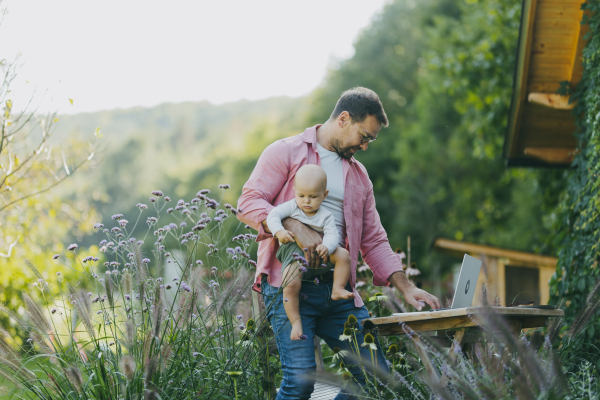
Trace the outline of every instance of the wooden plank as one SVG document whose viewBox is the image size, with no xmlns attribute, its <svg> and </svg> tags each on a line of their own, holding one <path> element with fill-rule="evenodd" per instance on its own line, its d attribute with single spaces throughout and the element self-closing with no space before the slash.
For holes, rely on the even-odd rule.
<svg viewBox="0 0 600 400">
<path fill-rule="evenodd" d="M 554 52 L 556 53 L 563 52 L 566 54 L 571 54 L 569 53 L 572 48 L 572 44 L 568 43 L 557 43 L 547 42 L 540 40 L 532 44 L 532 48 L 531 49 L 533 53 L 544 52 L 550 52 L 548 53 Z"/>
<path fill-rule="evenodd" d="M 579 25 L 578 33 L 577 44 L 573 52 L 572 61 L 572 67 L 570 81 L 573 86 L 576 86 L 579 81 L 581 80 L 583 73 L 582 57 L 583 51 L 588 41 L 584 38 L 590 29 L 588 24 L 583 25 Z M 582 9 L 580 19 L 583 19 L 583 11 Z M 586 14 L 589 15 L 589 11 L 586 10 Z"/>
<path fill-rule="evenodd" d="M 533 54 L 531 57 L 531 63 L 532 67 L 547 66 L 555 66 L 567 68 L 571 66 L 570 62 L 571 60 L 568 55 L 558 55 L 550 53 L 545 53 L 541 54 Z"/>
<path fill-rule="evenodd" d="M 561 139 L 567 139 L 574 138 L 575 127 L 574 124 L 571 128 L 562 126 L 553 126 L 546 122 L 538 121 L 538 124 L 522 124 L 520 133 L 526 134 L 528 138 L 544 138 L 557 137 Z M 559 147 L 555 145 L 553 146 L 549 143 L 546 147 Z"/>
<path fill-rule="evenodd" d="M 557 28 L 571 30 L 579 30 L 580 23 L 581 19 L 577 15 L 572 17 L 549 17 L 538 19 L 535 23 L 537 28 Z"/>
<path fill-rule="evenodd" d="M 545 309 L 518 307 L 489 307 L 489 309 L 485 307 L 468 307 L 462 308 L 434 311 L 426 311 L 407 313 L 399 313 L 386 317 L 371 318 L 364 321 L 369 321 L 375 325 L 396 324 L 411 322 L 434 321 L 443 321 L 449 318 L 458 318 L 475 316 L 485 314 L 491 311 L 506 317 L 532 317 L 536 316 L 555 317 L 559 317 L 564 315 L 564 311 L 559 309 Z"/>
<path fill-rule="evenodd" d="M 527 92 L 546 92 L 555 93 L 560 87 L 560 86 L 559 82 L 529 82 L 527 88 Z"/>
<path fill-rule="evenodd" d="M 556 135 L 546 134 L 544 137 L 543 133 L 528 131 L 528 133 L 523 135 L 524 137 L 520 139 L 519 148 L 522 155 L 525 148 L 545 147 L 564 148 L 570 148 L 574 149 L 577 147 L 577 143 L 576 139 L 563 135 Z"/>
<path fill-rule="evenodd" d="M 506 299 L 506 284 L 505 265 L 504 261 L 508 259 L 505 258 L 498 261 L 497 270 L 498 283 L 497 286 L 497 293 L 499 297 L 501 307 L 502 305 L 507 306 Z"/>
<path fill-rule="evenodd" d="M 526 100 L 526 89 L 529 85 L 528 82 L 530 55 L 533 42 L 533 24 L 536 13 L 537 0 L 523 0 L 520 28 L 518 51 L 517 55 L 514 88 L 511 101 L 511 108 L 509 116 L 507 137 L 505 145 L 504 156 L 510 158 L 515 152 L 518 142 L 518 134 L 523 107 Z"/>
<path fill-rule="evenodd" d="M 529 79 L 531 83 L 540 82 L 555 82 L 568 81 L 570 78 L 570 67 L 565 65 L 566 66 L 539 66 L 530 69 L 529 75 Z"/>
<path fill-rule="evenodd" d="M 456 241 L 439 237 L 434 243 L 434 248 L 478 255 L 483 254 L 487 256 L 518 260 L 518 261 L 535 263 L 537 265 L 556 265 L 557 261 L 557 258 L 518 251 L 510 250 L 489 246 L 475 244 Z M 440 313 L 445 311 L 439 311 Z"/>
<path fill-rule="evenodd" d="M 538 131 L 531 129 L 526 132 L 522 133 L 523 137 L 519 139 L 519 146 L 523 146 L 523 150 L 527 147 L 542 147 L 565 148 L 570 148 L 575 149 L 577 146 L 577 141 L 574 136 L 566 135 L 562 133 L 558 134 L 542 130 Z"/>
<path fill-rule="evenodd" d="M 544 41 L 552 43 L 570 43 L 574 45 L 577 41 L 577 31 L 579 31 L 577 23 L 573 28 L 573 29 L 549 27 L 536 25 L 533 31 L 533 41 L 536 42 Z"/>
<path fill-rule="evenodd" d="M 545 107 L 530 103 L 525 106 L 525 110 L 524 120 L 530 121 L 531 120 L 535 121 L 542 118 L 552 120 L 553 122 L 564 121 L 574 121 L 572 115 L 572 111 L 568 110 L 555 110 Z"/>
<path fill-rule="evenodd" d="M 565 132 L 569 134 L 575 133 L 576 126 L 574 120 L 571 118 L 550 118 L 546 119 L 542 116 L 527 116 L 522 125 L 522 129 L 554 129 Z"/>
<path fill-rule="evenodd" d="M 542 44 L 552 44 L 569 45 L 571 49 L 576 43 L 576 34 L 565 35 L 560 33 L 544 32 L 534 31 L 533 36 L 533 45 Z"/>
<path fill-rule="evenodd" d="M 575 6 L 572 4 L 550 4 L 542 2 L 538 5 L 536 12 L 536 20 L 541 19 L 547 17 L 566 17 L 575 18 L 580 11 L 580 7 Z"/>
<path fill-rule="evenodd" d="M 468 316 L 457 316 L 453 317 L 431 320 L 412 321 L 402 324 L 394 323 L 390 325 L 379 326 L 379 334 L 385 336 L 396 334 L 402 334 L 406 333 L 405 327 L 410 329 L 415 332 L 428 332 L 449 329 L 457 329 L 478 326 L 478 323 Z"/>
<path fill-rule="evenodd" d="M 547 267 L 540 269 L 539 282 L 540 287 L 539 288 L 540 296 L 541 296 L 540 300 L 540 304 L 544 305 L 548 304 L 549 298 L 549 287 L 548 283 L 556 271 L 556 268 Z"/>
<path fill-rule="evenodd" d="M 574 7 L 580 8 L 580 5 L 586 1 L 584 0 L 539 0 L 540 4 L 547 5 L 570 5 Z"/>
</svg>

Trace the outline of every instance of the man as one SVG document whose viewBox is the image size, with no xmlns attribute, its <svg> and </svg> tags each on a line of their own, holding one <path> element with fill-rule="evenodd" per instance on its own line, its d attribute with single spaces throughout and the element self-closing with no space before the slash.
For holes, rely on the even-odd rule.
<svg viewBox="0 0 600 400">
<path fill-rule="evenodd" d="M 358 87 L 343 93 L 329 119 L 323 124 L 308 128 L 302 134 L 276 141 L 265 149 L 244 188 L 238 203 L 238 218 L 258 231 L 259 250 L 255 288 L 262 292 L 268 312 L 268 317 L 275 333 L 283 371 L 283 383 L 276 399 L 308 399 L 314 388 L 314 380 L 308 377 L 316 368 L 312 338 L 315 334 L 324 339 L 329 346 L 349 350 L 347 341 L 339 340 L 349 315 L 353 315 L 360 321 L 370 317 L 356 289 L 356 267 L 359 251 L 373 272 L 373 282 L 380 286 L 390 284 L 399 289 L 406 301 L 419 310 L 427 303 L 435 309 L 439 308 L 439 299 L 411 284 L 402 270 L 401 262 L 393 253 L 375 207 L 372 184 L 364 167 L 352 157 L 359 150 L 366 151 L 370 143 L 376 139 L 382 127 L 387 127 L 388 120 L 377 94 L 369 89 Z M 334 215 L 340 236 L 351 257 L 351 276 L 347 289 L 353 291 L 354 299 L 333 301 L 330 297 L 333 274 L 325 274 L 320 281 L 302 283 L 300 309 L 305 341 L 290 341 L 291 326 L 283 308 L 281 265 L 275 257 L 279 244 L 273 237 L 266 224 L 267 215 L 275 206 L 294 198 L 294 179 L 296 171 L 305 164 L 318 164 L 326 171 L 328 196 L 322 205 Z M 305 256 L 310 268 L 318 268 L 323 261 L 314 250 L 322 242 L 319 234 L 296 220 L 286 219 L 283 224 L 286 229 L 293 232 L 299 247 L 306 249 Z M 388 368 L 382 351 L 377 343 L 377 365 Z M 360 368 L 350 369 L 357 383 L 364 382 Z M 371 360 L 368 347 L 361 347 L 367 360 Z M 341 391 L 336 400 L 350 398 Z M 362 333 L 357 336 L 359 345 L 363 343 Z"/>
</svg>

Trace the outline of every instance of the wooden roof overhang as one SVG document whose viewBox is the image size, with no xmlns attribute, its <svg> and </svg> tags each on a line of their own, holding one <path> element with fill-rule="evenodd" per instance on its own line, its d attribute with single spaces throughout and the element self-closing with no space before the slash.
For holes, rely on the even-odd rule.
<svg viewBox="0 0 600 400">
<path fill-rule="evenodd" d="M 544 266 L 555 267 L 557 263 L 557 258 L 553 257 L 530 253 L 477 244 L 456 241 L 443 238 L 437 238 L 433 244 L 433 249 L 439 251 L 461 258 L 466 253 L 474 256 L 483 255 L 490 257 L 502 258 L 516 262 L 521 265 L 535 267 Z"/>
<path fill-rule="evenodd" d="M 577 143 L 574 134 L 576 128 L 572 110 L 574 104 L 569 104 L 568 96 L 559 96 L 557 92 L 562 81 L 569 81 L 571 88 L 575 87 L 582 77 L 583 69 L 581 58 L 585 43 L 584 36 L 587 31 L 587 25 L 580 25 L 584 14 L 581 5 L 586 0 L 523 0 L 520 31 L 512 98 L 507 131 L 504 146 L 504 156 L 507 161 L 507 166 L 549 167 L 567 167 L 571 164 L 576 153 Z"/>
</svg>

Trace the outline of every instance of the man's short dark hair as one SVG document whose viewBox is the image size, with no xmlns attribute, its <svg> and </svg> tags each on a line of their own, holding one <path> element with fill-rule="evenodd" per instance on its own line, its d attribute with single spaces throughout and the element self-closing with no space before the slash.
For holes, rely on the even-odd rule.
<svg viewBox="0 0 600 400">
<path fill-rule="evenodd" d="M 354 122 L 362 122 L 366 119 L 368 115 L 374 115 L 384 128 L 388 126 L 388 119 L 378 95 L 372 90 L 364 87 L 356 87 L 342 93 L 330 118 L 335 120 L 343 111 L 347 111 Z"/>
</svg>

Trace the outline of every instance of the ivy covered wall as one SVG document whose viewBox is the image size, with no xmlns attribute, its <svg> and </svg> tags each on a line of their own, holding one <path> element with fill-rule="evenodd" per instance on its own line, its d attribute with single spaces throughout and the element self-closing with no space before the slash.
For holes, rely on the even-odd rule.
<svg viewBox="0 0 600 400">
<path fill-rule="evenodd" d="M 570 329 L 578 312 L 591 305 L 586 303 L 588 296 L 595 288 L 596 283 L 600 278 L 600 267 L 598 263 L 600 259 L 600 99 L 600 0 L 589 0 L 581 6 L 588 11 L 581 22 L 589 24 L 588 43 L 583 55 L 584 75 L 572 96 L 577 103 L 574 112 L 577 123 L 577 135 L 580 153 L 575 157 L 568 186 L 560 208 L 561 217 L 556 224 L 557 234 L 558 262 L 556 274 L 550 282 L 552 298 L 551 302 L 556 304 L 562 300 L 566 301 L 564 330 Z M 600 338 L 600 320 L 598 313 L 599 304 L 589 310 L 590 325 L 582 333 L 577 340 L 577 344 L 584 347 L 598 346 Z M 595 363 L 600 366 L 600 360 L 594 359 Z"/>
</svg>

